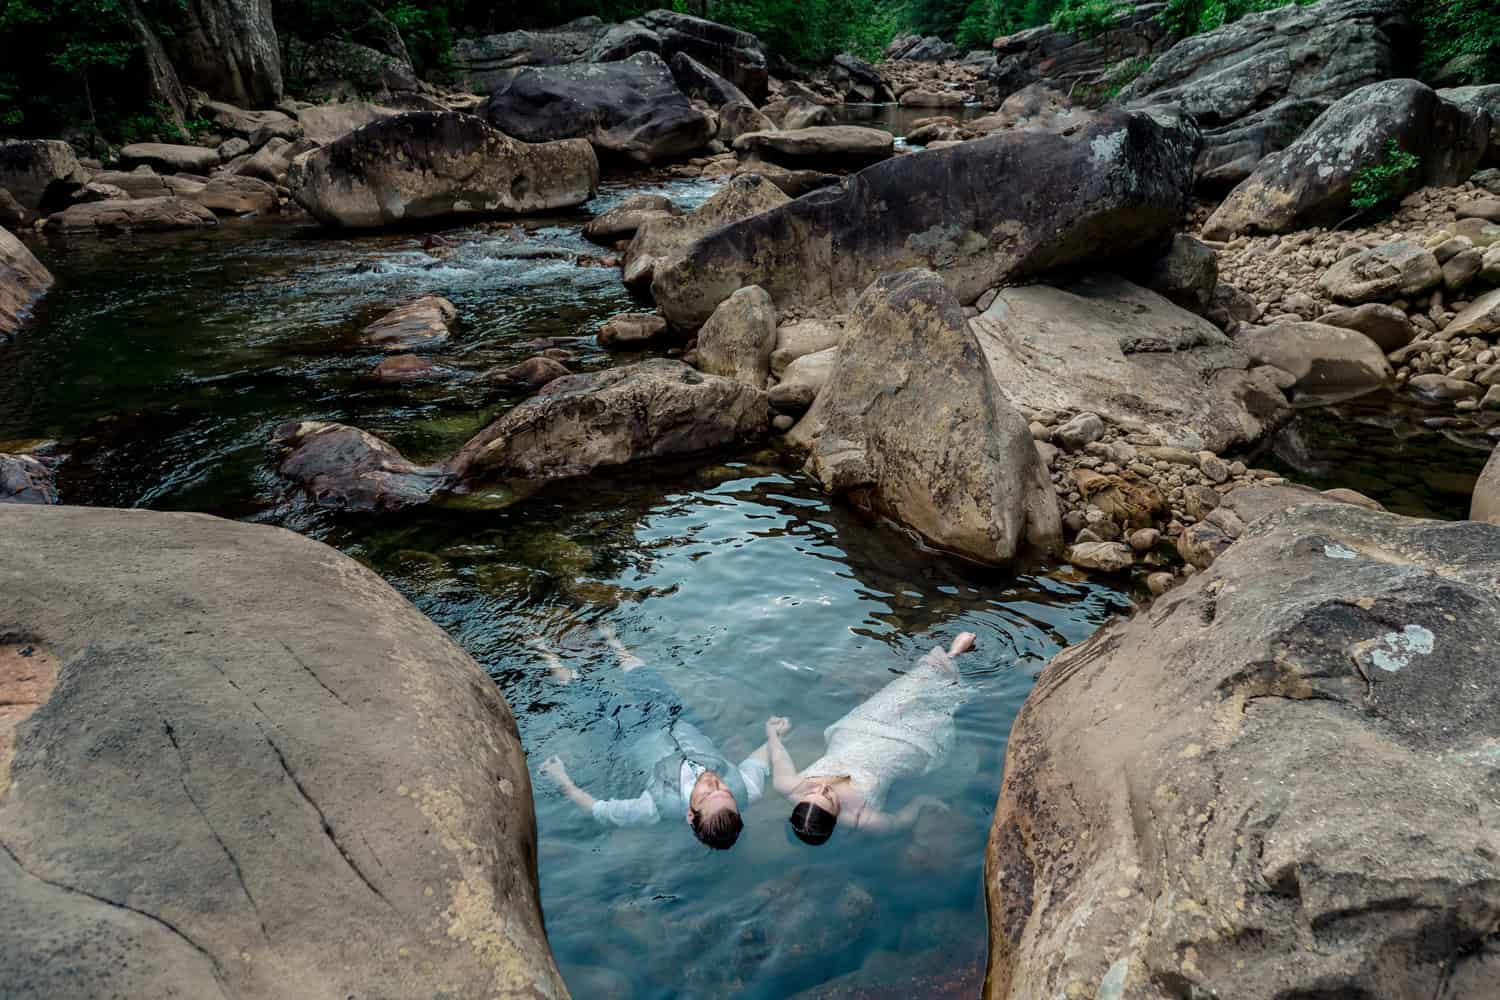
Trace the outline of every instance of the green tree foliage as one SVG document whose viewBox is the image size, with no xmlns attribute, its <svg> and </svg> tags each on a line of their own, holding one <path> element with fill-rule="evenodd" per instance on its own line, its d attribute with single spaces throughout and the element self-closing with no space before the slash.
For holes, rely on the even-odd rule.
<svg viewBox="0 0 1500 1000">
<path fill-rule="evenodd" d="M 720 0 L 713 5 L 710 13 L 713 19 L 754 33 L 771 49 L 790 61 L 808 64 L 821 64 L 840 52 L 849 51 L 870 58 L 876 57 L 895 33 L 900 22 L 901 5 L 887 0 Z"/>
<path fill-rule="evenodd" d="M 1128 0 L 1067 0 L 1052 14 L 1051 23 L 1055 30 L 1086 39 L 1096 37 L 1113 27 L 1132 7 Z"/>
<path fill-rule="evenodd" d="M 1356 171 L 1351 184 L 1351 207 L 1362 213 L 1391 204 L 1408 191 L 1422 162 L 1420 157 L 1402 150 L 1395 139 L 1387 139 L 1385 153 L 1380 163 Z"/>
<path fill-rule="evenodd" d="M 1424 72 L 1435 75 L 1446 69 L 1446 74 L 1471 83 L 1500 82 L 1500 3 L 1495 0 L 1426 0 L 1421 7 L 1420 16 L 1423 32 Z"/>
<path fill-rule="evenodd" d="M 1307 6 L 1317 0 L 1168 0 L 1167 7 L 1158 18 L 1163 25 L 1183 35 L 1190 35 L 1213 30 L 1251 13 L 1276 9 L 1287 6 L 1294 2 L 1300 6 Z"/>
</svg>

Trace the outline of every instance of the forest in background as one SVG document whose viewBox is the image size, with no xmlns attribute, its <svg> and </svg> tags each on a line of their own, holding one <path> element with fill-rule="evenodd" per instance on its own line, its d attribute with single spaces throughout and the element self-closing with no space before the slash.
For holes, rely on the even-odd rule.
<svg viewBox="0 0 1500 1000">
<path fill-rule="evenodd" d="M 996 36 L 1047 23 L 1081 36 L 1104 31 L 1128 4 L 1128 0 L 657 0 L 653 3 L 613 0 L 274 0 L 274 19 L 284 45 L 291 37 L 313 46 L 325 38 L 342 38 L 386 51 L 394 28 L 417 70 L 427 78 L 441 80 L 455 39 L 464 36 L 555 25 L 586 14 L 617 22 L 663 5 L 752 31 L 777 55 L 793 63 L 816 67 L 844 50 L 874 60 L 894 35 L 910 32 L 939 36 L 965 49 L 987 49 Z M 6 48 L 0 61 L 0 134 L 41 135 L 89 123 L 111 138 L 126 141 L 160 128 L 160 115 L 147 104 L 143 87 L 142 44 L 133 25 L 142 21 L 170 40 L 184 0 L 0 0 L 0 36 Z M 1413 0 L 1423 31 L 1424 70 L 1429 73 L 1461 56 L 1467 57 L 1466 82 L 1500 81 L 1500 4 L 1493 0 Z M 1162 22 L 1185 35 L 1211 30 L 1246 14 L 1308 0 L 1167 0 Z"/>
</svg>

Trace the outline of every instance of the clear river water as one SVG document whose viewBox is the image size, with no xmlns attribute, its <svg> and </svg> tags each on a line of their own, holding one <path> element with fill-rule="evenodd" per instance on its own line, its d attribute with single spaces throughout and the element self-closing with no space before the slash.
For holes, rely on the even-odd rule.
<svg viewBox="0 0 1500 1000">
<path fill-rule="evenodd" d="M 476 502 L 386 516 L 338 516 L 312 507 L 275 475 L 266 443 L 280 422 L 304 418 L 345 421 L 385 437 L 419 461 L 447 454 L 522 396 L 490 387 L 476 373 L 531 356 L 535 338 L 562 338 L 584 370 L 616 363 L 590 339 L 597 322 L 633 305 L 614 269 L 586 265 L 596 249 L 578 234 L 588 215 L 646 187 L 691 206 L 714 190 L 706 181 L 607 186 L 587 211 L 557 218 L 446 229 L 428 250 L 420 233 L 348 238 L 286 223 L 228 223 L 212 231 L 34 243 L 59 280 L 37 326 L 0 348 L 0 452 L 44 441 L 63 461 L 59 486 L 66 502 L 200 511 L 285 526 L 324 540 L 374 568 L 459 641 L 495 679 L 514 709 L 536 782 L 542 898 L 552 948 L 577 998 L 909 996 L 906 977 L 921 977 L 925 996 L 976 996 L 987 940 L 981 888 L 984 839 L 999 785 L 1007 732 L 1037 672 L 1051 655 L 1132 606 L 1129 588 L 1084 580 L 1066 567 L 1039 566 L 1018 574 L 978 570 L 916 551 L 906 538 L 830 504 L 776 447 L 556 485 L 510 507 Z M 628 684 L 598 629 L 609 624 L 732 757 L 750 752 L 772 713 L 793 719 L 788 748 L 803 763 L 820 753 L 822 729 L 961 629 L 978 633 L 978 650 L 959 661 L 978 693 L 960 712 L 955 752 L 921 787 L 951 806 L 925 816 L 910 836 L 881 839 L 840 832 L 820 850 L 787 838 L 787 804 L 772 795 L 746 812 L 747 829 L 733 852 L 706 851 L 675 816 L 647 829 L 606 830 L 581 813 L 535 771 L 542 759 L 559 754 L 579 784 L 602 797 L 640 794 L 612 780 L 623 742 L 613 715 Z M 364 380 L 380 356 L 357 346 L 353 333 L 382 309 L 427 292 L 452 298 L 462 322 L 436 359 L 461 373 L 445 385 L 389 387 Z M 1472 478 L 1484 453 L 1430 433 L 1394 484 L 1371 472 L 1357 487 L 1452 516 L 1438 491 L 1413 488 L 1434 464 Z M 1338 466 L 1337 448 L 1381 449 L 1356 418 L 1318 416 L 1294 459 Z M 564 686 L 549 673 L 538 639 L 578 675 Z M 897 786 L 888 805 L 899 808 L 916 789 Z"/>
</svg>

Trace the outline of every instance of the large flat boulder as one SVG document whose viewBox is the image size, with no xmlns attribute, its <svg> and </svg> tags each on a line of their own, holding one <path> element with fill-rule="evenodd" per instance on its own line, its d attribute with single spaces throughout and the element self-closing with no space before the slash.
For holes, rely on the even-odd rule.
<svg viewBox="0 0 1500 1000">
<path fill-rule="evenodd" d="M 1160 445 L 1217 452 L 1256 441 L 1291 415 L 1284 396 L 1266 371 L 1252 369 L 1249 355 L 1209 321 L 1177 306 L 1157 294 L 1113 276 L 1099 275 L 1058 287 L 1035 285 L 1002 289 L 987 310 L 971 322 L 998 388 L 1013 404 L 1035 411 L 1096 414 L 1122 430 L 1149 435 Z"/>
<path fill-rule="evenodd" d="M 15 334 L 29 319 L 34 305 L 54 284 L 53 276 L 23 242 L 8 230 L 0 228 L 0 342 Z"/>
<path fill-rule="evenodd" d="M 119 161 L 127 170 L 144 165 L 160 172 L 169 173 L 182 172 L 196 174 L 206 174 L 221 163 L 217 149 L 189 145 L 158 143 L 135 143 L 123 147 L 119 153 Z"/>
<path fill-rule="evenodd" d="M 1500 730 L 1499 527 L 1403 518 L 1347 504 L 1309 504 L 1256 521 L 1212 566 L 1138 614 L 1057 655 L 1041 674 L 1012 730 L 985 864 L 991 944 L 986 998 L 1219 996 L 1248 1000 L 1339 995 L 1411 1000 L 1490 995 L 1500 957 L 1493 930 L 1500 915 L 1500 852 L 1496 852 L 1495 733 Z"/>
<path fill-rule="evenodd" d="M 1260 162 L 1251 175 L 1234 188 L 1205 224 L 1204 235 L 1212 239 L 1225 239 L 1241 233 L 1278 233 L 1314 225 L 1338 223 L 1351 213 L 1351 188 L 1358 171 L 1381 165 L 1388 158 L 1388 142 L 1421 158 L 1412 180 L 1415 185 L 1451 186 L 1468 179 L 1487 149 L 1489 137 L 1487 114 L 1445 102 L 1430 88 L 1416 80 L 1398 79 L 1369 84 L 1340 99 L 1319 116 L 1292 145 Z"/>
<path fill-rule="evenodd" d="M 1194 35 L 1166 48 L 1122 94 L 1120 100 L 1133 105 L 1173 104 L 1194 116 L 1204 132 L 1204 146 L 1197 165 L 1200 182 L 1224 190 L 1246 178 L 1264 157 L 1287 147 L 1324 109 L 1366 84 L 1408 74 L 1413 67 L 1410 39 L 1414 30 L 1406 0 L 1325 0 L 1310 6 L 1291 5 L 1247 15 L 1209 32 Z"/>
<path fill-rule="evenodd" d="M 650 359 L 633 365 L 556 379 L 467 442 L 445 466 L 458 485 L 502 478 L 545 480 L 571 477 L 647 459 L 671 457 L 754 443 L 766 435 L 771 415 L 765 393 L 727 378 L 703 374 L 680 362 L 666 359 Z"/>
<path fill-rule="evenodd" d="M 348 228 L 374 228 L 428 219 L 534 213 L 579 205 L 590 197 L 598 184 L 599 164 L 589 144 L 577 140 L 534 144 L 518 141 L 494 129 L 478 117 L 455 112 L 414 112 L 383 119 L 362 127 L 327 146 L 295 159 L 287 179 L 295 199 L 323 224 Z"/>
<path fill-rule="evenodd" d="M 0 958 L 7 996 L 18 998 L 520 995 L 558 1000 L 568 996 L 544 938 L 536 880 L 536 831 L 525 757 L 511 712 L 493 682 L 466 653 L 374 573 L 331 548 L 282 529 L 188 514 L 46 506 L 0 507 L 0 773 Z"/>
<path fill-rule="evenodd" d="M 525 69 L 493 92 L 483 111 L 488 121 L 506 134 L 530 143 L 570 138 L 586 138 L 602 156 L 616 157 L 643 164 L 688 155 L 707 145 L 717 131 L 713 116 L 694 107 L 679 88 L 667 64 L 657 55 L 643 51 L 623 61 Z"/>
<path fill-rule="evenodd" d="M 62 140 L 8 140 L 0 143 L 0 184 L 26 212 L 28 219 L 65 208 L 71 194 L 89 180 L 88 172 L 81 167 L 71 146 Z"/>
<path fill-rule="evenodd" d="M 1097 87 L 1110 85 L 1122 59 L 1148 60 L 1169 49 L 1181 37 L 1160 22 L 1161 6 L 1148 0 L 1116 6 L 1114 23 L 1104 31 L 1071 33 L 1055 29 L 1047 23 L 994 39 L 995 62 L 984 74 L 992 84 L 994 96 L 1004 98 L 1039 80 L 1053 81 L 1064 89 L 1081 93 Z"/>
<path fill-rule="evenodd" d="M 1439 97 L 1472 113 L 1483 112 L 1488 115 L 1490 126 L 1488 150 L 1483 162 L 1493 165 L 1500 165 L 1500 82 L 1491 84 L 1450 88 L 1437 91 Z"/>
<path fill-rule="evenodd" d="M 1121 256 L 1167 238 L 1185 213 L 1197 140 L 1196 129 L 1180 119 L 1137 113 L 1111 113 L 1070 135 L 1017 131 L 895 158 L 865 169 L 838 187 L 809 194 L 778 208 L 708 233 L 655 275 L 652 290 L 665 315 L 676 327 L 695 328 L 736 288 L 759 283 L 781 308 L 825 308 L 841 313 L 880 274 L 911 267 L 934 269 L 965 305 L 996 285 L 1056 269 Z"/>
<path fill-rule="evenodd" d="M 888 517 L 930 545 L 987 564 L 1006 564 L 1025 549 L 1055 550 L 1060 542 L 1061 526 L 1054 490 L 1025 421 L 991 380 L 981 351 L 955 296 L 932 271 L 910 270 L 877 278 L 857 301 L 825 387 L 790 437 L 811 451 L 806 467 L 825 489 Z"/>
<path fill-rule="evenodd" d="M 885 130 L 851 125 L 821 125 L 817 126 L 747 133 L 739 136 L 733 142 L 734 150 L 744 158 L 767 160 L 789 168 L 858 170 L 891 157 L 894 151 L 894 136 Z"/>
<path fill-rule="evenodd" d="M 211 210 L 193 201 L 174 196 L 122 200 L 110 200 L 78 204 L 48 216 L 43 224 L 47 232 L 124 231 L 158 231 L 216 225 L 218 221 Z"/>
</svg>

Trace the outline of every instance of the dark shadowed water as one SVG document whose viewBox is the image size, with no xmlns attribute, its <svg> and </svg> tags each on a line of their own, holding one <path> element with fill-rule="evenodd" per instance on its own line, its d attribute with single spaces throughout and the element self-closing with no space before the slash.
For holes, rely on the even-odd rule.
<svg viewBox="0 0 1500 1000">
<path fill-rule="evenodd" d="M 1051 654 L 1130 606 L 1121 591 L 1044 567 L 1028 576 L 979 571 L 916 552 L 904 537 L 831 506 L 775 448 L 558 485 L 506 509 L 475 504 L 382 517 L 338 517 L 312 509 L 273 474 L 265 442 L 279 422 L 302 418 L 346 421 L 386 437 L 418 460 L 444 455 L 521 397 L 491 389 L 473 374 L 530 356 L 535 337 L 569 338 L 584 369 L 613 363 L 590 338 L 598 321 L 632 305 L 614 269 L 584 266 L 599 250 L 582 240 L 583 213 L 519 225 L 454 228 L 425 251 L 421 235 L 341 238 L 291 226 L 230 224 L 210 232 L 42 243 L 36 249 L 60 279 L 40 325 L 0 351 L 0 450 L 44 438 L 64 461 L 61 488 L 68 502 L 197 511 L 284 525 L 325 540 L 373 567 L 445 628 L 492 674 L 514 708 L 536 781 L 542 895 L 551 942 L 575 997 L 788 997 L 838 980 L 858 996 L 907 996 L 892 977 L 918 975 L 955 996 L 976 994 L 986 935 L 981 889 L 984 838 L 1000 780 L 1006 734 L 1038 670 Z M 821 729 L 889 682 L 926 650 L 963 629 L 979 633 L 979 650 L 960 661 L 976 695 L 960 713 L 956 749 L 939 772 L 893 790 L 892 809 L 919 791 L 944 798 L 950 811 L 926 815 L 911 837 L 876 839 L 841 831 L 821 850 L 788 841 L 785 803 L 770 799 L 750 809 L 740 846 L 725 855 L 701 848 L 676 816 L 653 828 L 610 831 L 597 826 L 536 774 L 541 760 L 559 754 L 580 784 L 600 796 L 635 797 L 616 767 L 630 733 L 617 711 L 652 683 L 668 708 L 688 712 L 735 757 L 760 744 L 767 715 L 791 716 L 790 752 L 803 764 L 821 751 Z M 426 292 L 454 300 L 462 323 L 435 359 L 464 373 L 451 384 L 419 388 L 376 387 L 361 379 L 381 356 L 356 346 L 353 332 L 382 308 Z M 1382 499 L 1411 494 L 1443 437 L 1415 444 L 1356 420 L 1308 418 L 1299 461 L 1335 465 L 1362 448 L 1360 488 Z M 609 624 L 650 669 L 623 675 L 598 625 Z M 1399 440 L 1407 477 L 1382 477 L 1375 455 Z M 700 182 L 673 182 L 660 188 L 688 205 L 714 190 Z M 570 685 L 552 679 L 537 639 L 578 675 Z M 1484 454 L 1467 450 L 1437 460 L 1472 475 Z M 628 193 L 617 187 L 600 196 L 596 211 Z"/>
<path fill-rule="evenodd" d="M 273 473 L 266 443 L 276 425 L 297 417 L 345 421 L 387 437 L 416 459 L 444 455 L 518 399 L 472 376 L 531 355 L 535 337 L 567 338 L 584 369 L 613 363 L 590 338 L 598 321 L 632 305 L 614 269 L 582 266 L 600 251 L 579 237 L 583 214 L 516 225 L 453 228 L 424 251 L 422 234 L 343 238 L 291 226 L 228 224 L 215 231 L 37 243 L 37 251 L 60 279 L 40 324 L 0 353 L 0 450 L 44 438 L 62 463 L 61 489 L 67 502 L 204 511 L 287 526 L 327 541 L 375 568 L 462 643 L 494 677 L 514 708 L 536 779 L 543 901 L 553 947 L 576 997 L 785 997 L 864 969 L 866 987 L 886 981 L 892 960 L 973 994 L 986 938 L 980 881 L 985 833 L 998 787 L 1006 733 L 1038 669 L 1060 646 L 1080 640 L 1129 604 L 1118 591 L 1045 570 L 1029 576 L 978 572 L 918 553 L 903 537 L 834 508 L 774 449 L 559 485 L 507 509 L 470 505 L 381 517 L 338 517 L 311 508 Z M 708 853 L 676 816 L 651 829 L 603 830 L 535 774 L 541 760 L 559 754 L 580 784 L 601 796 L 638 796 L 618 780 L 616 762 L 632 734 L 616 716 L 648 677 L 736 756 L 760 744 L 767 715 L 791 716 L 790 751 L 804 763 L 821 751 L 821 729 L 906 669 L 924 650 L 964 629 L 979 633 L 979 650 L 962 661 L 977 694 L 959 715 L 959 741 L 948 763 L 921 785 L 897 786 L 888 805 L 898 807 L 918 791 L 943 796 L 952 809 L 926 817 L 911 837 L 879 840 L 840 833 L 822 850 L 787 841 L 785 802 L 768 800 L 747 811 L 747 830 L 732 853 Z M 435 359 L 462 374 L 450 385 L 392 389 L 363 381 L 381 355 L 357 346 L 355 331 L 384 307 L 427 292 L 454 300 L 462 322 Z M 652 669 L 625 676 L 601 639 L 597 625 L 607 622 Z M 540 638 L 578 677 L 568 686 L 555 682 L 534 642 Z M 662 187 L 686 205 L 708 196 L 712 186 L 684 180 Z M 591 207 L 601 209 L 626 193 L 614 188 Z"/>
</svg>

